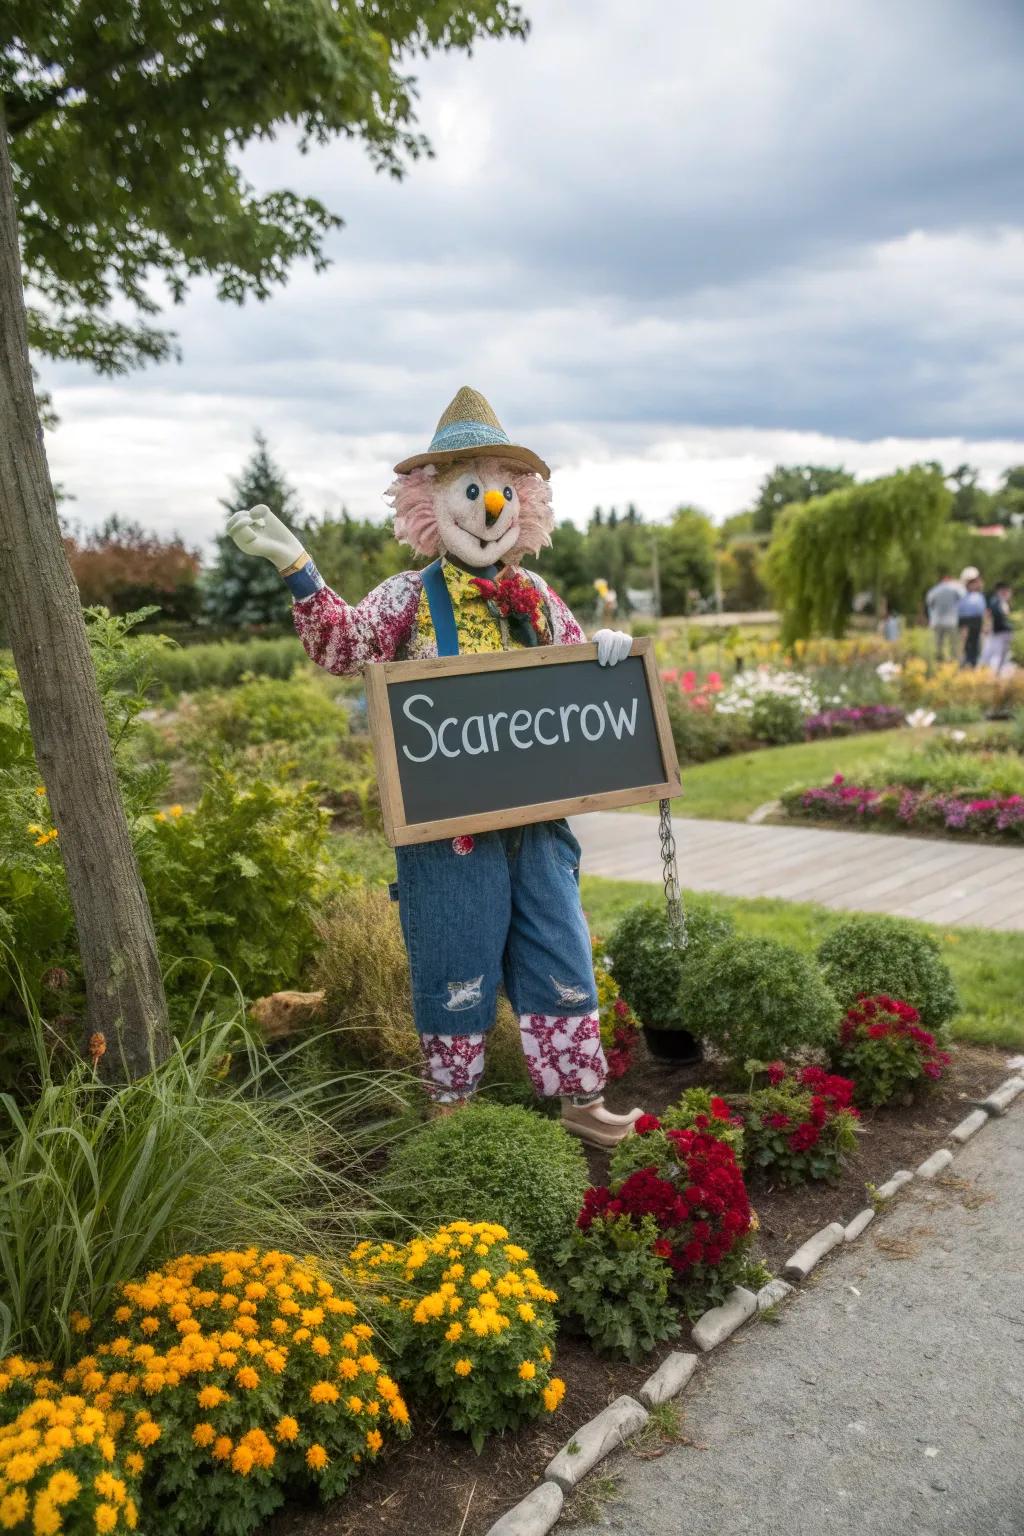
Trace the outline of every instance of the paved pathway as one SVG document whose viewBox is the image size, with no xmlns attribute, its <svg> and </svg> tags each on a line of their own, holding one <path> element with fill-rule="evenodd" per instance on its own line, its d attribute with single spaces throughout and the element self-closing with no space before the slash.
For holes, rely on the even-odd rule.
<svg viewBox="0 0 1024 1536">
<path fill-rule="evenodd" d="M 1024 930 L 1024 849 L 885 835 L 675 817 L 681 883 L 688 889 L 745 897 L 768 896 L 850 910 L 881 912 L 948 926 L 965 924 L 1005 930 Z M 583 872 L 623 880 L 662 881 L 657 818 L 629 813 L 604 812 L 575 817 L 572 825 L 583 847 Z"/>
<path fill-rule="evenodd" d="M 822 1272 L 780 1310 L 778 1325 L 749 1324 L 683 1393 L 684 1431 L 693 1443 L 646 1462 L 623 1452 L 601 1470 L 620 1477 L 619 1494 L 590 1525 L 573 1527 L 578 1536 L 613 1533 L 666 1536 L 1021 1536 L 1024 1524 L 1024 1107 L 1019 1103 L 1002 1122 L 985 1127 L 954 1161 L 955 1184 L 911 1186 L 861 1240 L 824 1264 Z"/>
</svg>

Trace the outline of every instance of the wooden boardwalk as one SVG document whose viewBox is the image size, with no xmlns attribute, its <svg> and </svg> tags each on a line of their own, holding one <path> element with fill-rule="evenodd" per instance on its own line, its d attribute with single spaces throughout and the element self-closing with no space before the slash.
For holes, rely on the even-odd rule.
<svg viewBox="0 0 1024 1536">
<path fill-rule="evenodd" d="M 817 903 L 838 909 L 889 914 L 946 926 L 965 925 L 1024 932 L 1024 849 L 877 834 L 679 818 L 674 820 L 681 883 L 687 889 L 743 897 L 769 897 Z M 657 819 L 648 816 L 608 812 L 573 817 L 572 826 L 583 847 L 583 873 L 621 880 L 662 882 Z"/>
</svg>

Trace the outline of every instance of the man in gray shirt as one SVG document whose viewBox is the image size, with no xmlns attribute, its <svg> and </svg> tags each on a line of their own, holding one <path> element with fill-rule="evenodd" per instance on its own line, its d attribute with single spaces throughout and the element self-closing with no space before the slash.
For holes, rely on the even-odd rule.
<svg viewBox="0 0 1024 1536">
<path fill-rule="evenodd" d="M 943 660 L 948 653 L 949 659 L 956 659 L 959 647 L 959 604 L 964 588 L 952 575 L 947 573 L 928 592 L 925 599 L 929 625 L 934 635 L 936 659 Z"/>
</svg>

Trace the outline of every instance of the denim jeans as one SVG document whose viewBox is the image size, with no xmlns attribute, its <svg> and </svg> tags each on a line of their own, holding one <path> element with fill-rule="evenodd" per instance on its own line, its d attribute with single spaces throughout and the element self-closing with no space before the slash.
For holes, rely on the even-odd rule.
<svg viewBox="0 0 1024 1536">
<path fill-rule="evenodd" d="M 484 1033 L 493 1025 L 498 989 L 502 982 L 516 1014 L 583 1015 L 598 1007 L 590 938 L 578 895 L 580 847 L 564 820 L 397 848 L 397 901 L 410 964 L 415 1022 L 418 1033 L 450 1036 Z"/>
</svg>

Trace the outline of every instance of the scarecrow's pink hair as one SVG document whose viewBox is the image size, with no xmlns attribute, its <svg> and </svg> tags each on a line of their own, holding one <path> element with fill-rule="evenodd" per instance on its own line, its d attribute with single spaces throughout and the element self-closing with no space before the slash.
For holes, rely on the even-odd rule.
<svg viewBox="0 0 1024 1536">
<path fill-rule="evenodd" d="M 459 462 L 439 477 L 437 466 L 430 464 L 397 476 L 384 497 L 393 506 L 395 536 L 423 557 L 434 558 L 441 550 L 436 508 L 436 493 L 452 474 L 461 472 L 465 464 Z M 505 558 L 505 564 L 514 565 L 525 554 L 536 554 L 551 541 L 553 522 L 550 485 L 536 473 L 508 465 L 508 475 L 517 493 L 520 506 L 519 543 Z"/>
</svg>

